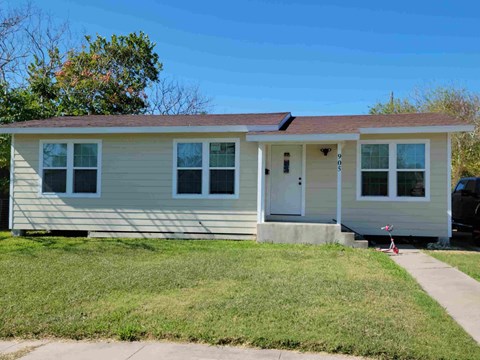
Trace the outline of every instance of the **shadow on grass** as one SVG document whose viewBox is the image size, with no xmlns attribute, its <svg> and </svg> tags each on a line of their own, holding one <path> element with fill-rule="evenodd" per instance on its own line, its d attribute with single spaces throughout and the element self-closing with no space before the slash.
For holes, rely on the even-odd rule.
<svg viewBox="0 0 480 360">
<path fill-rule="evenodd" d="M 131 249 L 138 250 L 158 251 L 158 249 L 150 244 L 147 243 L 141 240 L 136 240 L 132 241 L 121 239 L 115 239 L 114 242 L 122 244 L 123 246 Z M 108 240 L 111 241 L 113 240 Z"/>
<path fill-rule="evenodd" d="M 42 248 L 61 250 L 68 252 L 76 252 L 85 251 L 89 252 L 103 250 L 119 248 L 134 250 L 159 251 L 159 249 L 150 243 L 145 241 L 136 239 L 132 240 L 126 239 L 93 239 L 85 237 L 72 237 L 58 236 L 58 234 L 44 234 L 30 234 L 21 238 L 36 245 L 35 247 L 27 246 L 18 248 L 17 251 L 20 251 L 30 253 L 35 249 Z M 9 236 L 4 239 L 12 238 Z"/>
</svg>

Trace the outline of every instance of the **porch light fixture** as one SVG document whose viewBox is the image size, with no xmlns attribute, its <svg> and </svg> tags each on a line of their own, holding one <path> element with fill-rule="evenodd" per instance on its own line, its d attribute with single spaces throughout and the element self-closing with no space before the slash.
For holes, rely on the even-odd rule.
<svg viewBox="0 0 480 360">
<path fill-rule="evenodd" d="M 325 155 L 323 156 L 327 156 L 330 151 L 332 151 L 332 149 L 330 148 L 321 148 L 320 151 Z"/>
</svg>

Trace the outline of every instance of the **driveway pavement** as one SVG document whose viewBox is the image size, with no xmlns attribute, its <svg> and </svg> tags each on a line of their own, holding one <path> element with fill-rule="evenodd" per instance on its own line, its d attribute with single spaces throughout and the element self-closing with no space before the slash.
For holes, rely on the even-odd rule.
<svg viewBox="0 0 480 360">
<path fill-rule="evenodd" d="M 404 268 L 415 278 L 422 288 L 446 310 L 465 330 L 468 333 L 480 344 L 480 283 L 457 269 L 428 255 L 421 251 L 412 247 L 401 247 L 399 255 L 392 255 L 391 258 L 398 264 Z"/>
<path fill-rule="evenodd" d="M 222 347 L 199 344 L 185 344 L 162 342 L 78 342 L 68 341 L 62 342 L 54 341 L 50 342 L 46 341 L 0 342 L 0 359 L 3 354 L 17 354 L 19 359 L 32 360 L 94 360 L 98 359 L 119 360 L 220 360 L 341 360 L 358 360 L 364 358 L 348 356 L 324 354 L 309 354 L 290 351 L 252 349 L 237 347 Z"/>
</svg>

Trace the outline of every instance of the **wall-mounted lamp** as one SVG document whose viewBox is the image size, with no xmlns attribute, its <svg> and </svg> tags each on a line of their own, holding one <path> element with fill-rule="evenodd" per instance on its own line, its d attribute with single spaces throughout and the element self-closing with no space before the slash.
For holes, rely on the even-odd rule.
<svg viewBox="0 0 480 360">
<path fill-rule="evenodd" d="M 330 151 L 332 151 L 332 149 L 330 148 L 321 148 L 320 151 L 325 155 L 323 156 L 327 156 Z"/>
</svg>

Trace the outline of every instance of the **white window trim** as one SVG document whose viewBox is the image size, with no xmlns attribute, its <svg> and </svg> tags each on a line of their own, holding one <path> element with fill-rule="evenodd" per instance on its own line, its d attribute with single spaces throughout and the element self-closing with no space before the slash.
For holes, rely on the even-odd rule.
<svg viewBox="0 0 480 360">
<path fill-rule="evenodd" d="M 94 139 L 46 139 L 44 140 L 40 140 L 39 145 L 39 197 L 44 198 L 99 198 L 101 195 L 101 184 L 102 162 L 102 140 Z M 43 144 L 67 144 L 67 193 L 42 193 L 43 185 Z M 74 144 L 80 144 L 82 143 L 97 144 L 98 147 L 97 152 L 97 193 L 73 193 L 73 177 L 74 169 L 73 162 Z"/>
<path fill-rule="evenodd" d="M 389 140 L 362 140 L 357 142 L 357 155 L 356 174 L 357 178 L 356 185 L 356 201 L 372 201 L 417 202 L 430 202 L 430 139 L 397 139 L 393 140 Z M 397 144 L 425 144 L 425 170 L 418 170 L 425 172 L 425 197 L 409 197 L 397 196 L 397 167 L 396 169 Z M 389 144 L 389 168 L 384 170 L 384 171 L 388 172 L 388 179 L 389 183 L 388 196 L 361 196 L 361 144 Z M 414 171 L 417 169 L 412 169 L 409 171 Z M 378 172 L 382 170 L 374 170 Z"/>
<path fill-rule="evenodd" d="M 184 138 L 182 139 L 173 139 L 173 146 L 172 177 L 172 197 L 175 199 L 239 199 L 240 179 L 240 138 Z M 235 143 L 235 168 L 234 166 L 235 175 L 234 194 L 209 194 L 210 177 L 209 154 L 209 143 L 226 142 Z M 177 143 L 202 143 L 202 194 L 177 194 Z M 229 167 L 227 168 L 221 168 L 226 170 L 234 168 Z"/>
</svg>

